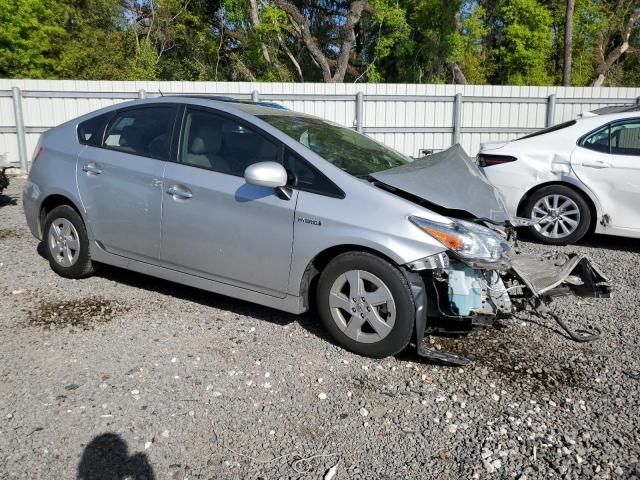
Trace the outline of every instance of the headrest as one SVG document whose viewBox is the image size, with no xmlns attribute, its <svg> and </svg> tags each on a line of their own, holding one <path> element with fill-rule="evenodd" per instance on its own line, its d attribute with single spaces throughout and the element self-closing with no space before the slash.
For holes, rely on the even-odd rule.
<svg viewBox="0 0 640 480">
<path fill-rule="evenodd" d="M 215 154 L 219 152 L 222 141 L 221 133 L 217 130 L 205 130 L 207 131 L 201 132 L 192 139 L 189 149 L 190 153 L 197 154 Z"/>
<path fill-rule="evenodd" d="M 132 146 L 136 143 L 137 129 L 133 126 L 127 126 L 122 129 L 119 139 L 119 146 Z"/>
</svg>

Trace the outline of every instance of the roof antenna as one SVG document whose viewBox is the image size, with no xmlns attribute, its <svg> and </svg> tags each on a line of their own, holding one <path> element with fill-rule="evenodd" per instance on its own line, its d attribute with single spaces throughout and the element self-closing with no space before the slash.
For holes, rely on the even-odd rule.
<svg viewBox="0 0 640 480">
<path fill-rule="evenodd" d="M 162 91 L 158 88 L 158 90 L 160 94 L 161 97 L 164 97 L 164 95 Z"/>
</svg>

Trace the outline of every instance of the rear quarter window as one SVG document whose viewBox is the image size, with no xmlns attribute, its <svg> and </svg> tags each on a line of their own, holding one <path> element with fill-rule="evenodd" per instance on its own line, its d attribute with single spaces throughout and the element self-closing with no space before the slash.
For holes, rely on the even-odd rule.
<svg viewBox="0 0 640 480">
<path fill-rule="evenodd" d="M 111 114 L 103 114 L 91 118 L 80 123 L 77 128 L 78 141 L 82 144 L 87 145 L 99 146 L 101 143 L 101 139 L 105 124 Z"/>
</svg>

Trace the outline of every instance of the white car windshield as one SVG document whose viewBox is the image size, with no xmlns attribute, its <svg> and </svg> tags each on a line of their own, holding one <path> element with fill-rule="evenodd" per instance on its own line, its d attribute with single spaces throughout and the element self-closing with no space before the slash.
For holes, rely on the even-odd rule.
<svg viewBox="0 0 640 480">
<path fill-rule="evenodd" d="M 294 139 L 339 168 L 356 177 L 365 177 L 373 173 L 393 168 L 411 162 L 409 158 L 362 134 L 358 133 L 353 130 L 333 123 L 310 117 L 289 115 L 260 115 L 260 118 Z"/>
</svg>

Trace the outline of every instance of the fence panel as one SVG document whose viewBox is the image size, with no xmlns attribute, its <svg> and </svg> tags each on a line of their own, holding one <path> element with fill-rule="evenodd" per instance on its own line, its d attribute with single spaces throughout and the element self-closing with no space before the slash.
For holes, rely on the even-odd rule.
<svg viewBox="0 0 640 480">
<path fill-rule="evenodd" d="M 526 134 L 549 125 L 571 119 L 583 112 L 606 106 L 634 103 L 640 95 L 640 88 L 628 88 L 477 86 L 408 84 L 347 84 L 211 82 L 90 81 L 48 80 L 20 80 L 0 79 L 0 157 L 3 153 L 10 163 L 21 164 L 12 86 L 19 88 L 27 157 L 31 156 L 40 133 L 63 122 L 106 106 L 137 98 L 142 94 L 147 97 L 171 94 L 204 94 L 228 96 L 246 100 L 256 99 L 278 103 L 292 110 L 318 116 L 361 131 L 407 155 L 417 157 L 428 151 L 437 151 L 449 147 L 457 134 L 461 144 L 470 155 L 475 155 L 481 142 L 506 140 Z M 456 94 L 460 94 L 459 116 L 456 112 Z M 358 93 L 362 103 L 358 114 Z"/>
</svg>

